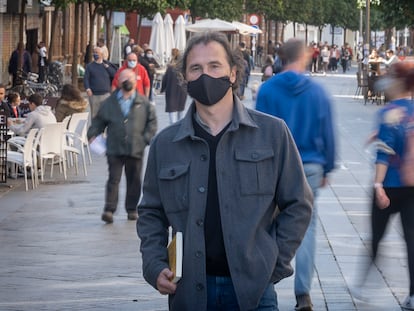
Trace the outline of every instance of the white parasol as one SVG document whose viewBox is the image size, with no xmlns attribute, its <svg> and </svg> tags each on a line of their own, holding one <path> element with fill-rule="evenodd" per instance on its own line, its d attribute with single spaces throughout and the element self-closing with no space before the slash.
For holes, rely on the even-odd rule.
<svg viewBox="0 0 414 311">
<path fill-rule="evenodd" d="M 237 27 L 231 23 L 215 18 L 217 19 L 205 19 L 197 21 L 196 22 L 195 24 L 191 24 L 186 26 L 186 30 L 192 32 L 218 31 L 231 32 L 235 32 L 237 31 Z"/>
<path fill-rule="evenodd" d="M 165 42 L 165 58 L 166 62 L 169 62 L 171 58 L 171 50 L 175 47 L 174 43 L 173 21 L 170 14 L 166 14 L 165 18 L 164 19 Z"/>
<path fill-rule="evenodd" d="M 182 53 L 183 53 L 186 47 L 186 40 L 185 25 L 185 21 L 183 15 L 179 15 L 175 22 L 174 34 L 175 42 L 175 48 L 177 48 Z"/>
<path fill-rule="evenodd" d="M 239 33 L 239 34 L 244 35 L 259 34 L 263 33 L 261 32 L 263 31 L 258 28 L 253 27 L 247 24 L 236 21 L 233 21 L 232 23 L 237 29 Z"/>
<path fill-rule="evenodd" d="M 151 36 L 150 37 L 149 46 L 152 50 L 154 54 L 154 56 L 158 63 L 162 66 L 164 65 L 165 45 L 165 38 L 164 23 L 161 15 L 158 11 L 154 17 L 152 24 Z"/>
</svg>

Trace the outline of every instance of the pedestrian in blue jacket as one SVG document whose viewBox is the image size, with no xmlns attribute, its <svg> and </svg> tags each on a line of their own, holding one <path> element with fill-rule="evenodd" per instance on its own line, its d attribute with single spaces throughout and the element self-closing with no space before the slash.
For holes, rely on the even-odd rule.
<svg viewBox="0 0 414 311">
<path fill-rule="evenodd" d="M 304 75 L 312 53 L 301 40 L 291 39 L 281 47 L 281 56 L 285 65 L 283 72 L 274 76 L 261 86 L 257 98 L 256 109 L 280 118 L 286 122 L 293 136 L 300 153 L 308 182 L 312 189 L 315 199 L 319 188 L 327 184 L 327 174 L 333 170 L 335 159 L 335 144 L 331 102 L 329 97 L 321 86 L 310 77 Z M 297 303 L 295 309 L 299 311 L 312 311 L 310 293 L 314 269 L 314 262 L 316 247 L 317 210 L 314 205 L 312 218 L 304 239 L 296 254 L 295 292 Z"/>
</svg>

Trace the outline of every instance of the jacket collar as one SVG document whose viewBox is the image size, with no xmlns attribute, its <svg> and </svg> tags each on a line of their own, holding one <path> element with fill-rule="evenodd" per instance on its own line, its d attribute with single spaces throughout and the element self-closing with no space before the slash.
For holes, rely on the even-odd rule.
<svg viewBox="0 0 414 311">
<path fill-rule="evenodd" d="M 258 127 L 257 123 L 251 118 L 249 111 L 246 107 L 242 104 L 237 96 L 233 96 L 234 107 L 232 121 L 227 131 L 234 131 L 238 130 L 241 125 L 256 128 Z M 178 131 L 173 140 L 173 142 L 179 141 L 188 137 L 195 138 L 193 123 L 193 116 L 196 111 L 195 101 L 193 101 L 181 123 L 180 123 Z"/>
</svg>

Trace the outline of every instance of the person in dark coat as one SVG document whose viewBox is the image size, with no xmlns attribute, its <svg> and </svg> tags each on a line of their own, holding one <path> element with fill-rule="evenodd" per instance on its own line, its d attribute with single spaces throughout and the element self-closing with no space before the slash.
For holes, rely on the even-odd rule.
<svg viewBox="0 0 414 311">
<path fill-rule="evenodd" d="M 9 62 L 8 71 L 13 77 L 13 86 L 18 85 L 19 81 L 18 76 L 18 70 L 21 69 L 23 70 L 23 72 L 28 73 L 32 71 L 31 57 L 29 52 L 23 48 L 23 43 L 19 42 L 17 47 L 12 53 Z M 20 69 L 19 66 L 18 67 L 19 51 L 23 51 L 23 60 Z"/>
<path fill-rule="evenodd" d="M 153 52 L 150 48 L 145 50 L 145 55 L 142 59 L 142 64 L 145 68 L 147 71 L 148 75 L 150 79 L 150 85 L 151 85 L 149 97 L 150 101 L 153 101 L 153 84 L 155 77 L 156 73 L 156 69 L 160 67 L 160 66 L 154 57 Z"/>
<path fill-rule="evenodd" d="M 180 82 L 177 75 L 176 66 L 180 53 L 178 49 L 174 48 L 172 50 L 172 58 L 170 63 L 167 68 L 166 72 L 163 77 L 162 82 L 161 88 L 161 92 L 165 92 L 165 102 L 166 100 L 165 112 L 169 112 L 169 119 L 171 124 L 177 121 L 181 120 L 187 98 L 187 92 Z"/>
</svg>

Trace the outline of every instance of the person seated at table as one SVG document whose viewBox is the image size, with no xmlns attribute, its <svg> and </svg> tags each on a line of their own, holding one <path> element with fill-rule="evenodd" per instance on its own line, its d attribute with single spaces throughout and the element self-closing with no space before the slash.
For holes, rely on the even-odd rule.
<svg viewBox="0 0 414 311">
<path fill-rule="evenodd" d="M 88 102 L 83 98 L 79 89 L 75 86 L 71 84 L 65 84 L 62 89 L 61 96 L 58 100 L 55 110 L 55 114 L 57 122 L 61 122 L 66 116 L 70 116 L 74 113 L 85 112 L 88 105 Z"/>
<path fill-rule="evenodd" d="M 39 94 L 32 94 L 28 99 L 30 112 L 25 119 L 23 123 L 19 124 L 13 124 L 13 121 L 9 119 L 8 121 L 9 129 L 13 131 L 17 135 L 21 136 L 25 136 L 32 128 L 43 128 L 46 124 L 57 123 L 56 118 L 52 111 L 50 106 L 42 105 L 43 99 Z"/>
<path fill-rule="evenodd" d="M 10 117 L 13 118 L 20 118 L 22 115 L 19 107 L 21 103 L 21 99 L 19 94 L 15 92 L 10 92 L 7 96 L 10 113 Z"/>
<path fill-rule="evenodd" d="M 382 58 L 378 55 L 377 49 L 373 48 L 375 49 L 372 49 L 371 53 L 369 56 L 368 62 L 370 66 L 370 71 L 372 75 L 379 75 L 380 73 L 380 63 L 382 62 Z"/>
<path fill-rule="evenodd" d="M 398 57 L 395 55 L 393 50 L 390 49 L 386 51 L 386 55 L 387 59 L 382 59 L 382 63 L 385 64 L 386 69 L 390 69 L 389 68 L 391 65 L 400 61 Z"/>
</svg>

